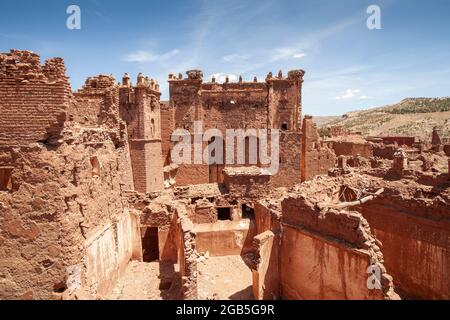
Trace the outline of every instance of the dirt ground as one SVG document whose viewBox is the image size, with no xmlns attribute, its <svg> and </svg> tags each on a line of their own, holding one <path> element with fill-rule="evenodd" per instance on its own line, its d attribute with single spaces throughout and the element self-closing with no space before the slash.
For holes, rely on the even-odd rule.
<svg viewBox="0 0 450 320">
<path fill-rule="evenodd" d="M 116 287 L 108 298 L 110 300 L 167 300 L 180 299 L 179 293 L 180 289 L 180 283 L 178 273 L 178 266 L 171 263 L 150 262 L 150 263 L 132 261 L 128 266 L 124 276 L 119 281 Z"/>
<path fill-rule="evenodd" d="M 206 300 L 206 299 L 227 300 L 253 300 L 252 289 L 252 274 L 250 270 L 245 264 L 240 256 L 225 256 L 223 257 L 210 257 L 207 259 L 198 263 L 199 278 L 198 279 L 198 291 L 199 299 Z"/>
</svg>

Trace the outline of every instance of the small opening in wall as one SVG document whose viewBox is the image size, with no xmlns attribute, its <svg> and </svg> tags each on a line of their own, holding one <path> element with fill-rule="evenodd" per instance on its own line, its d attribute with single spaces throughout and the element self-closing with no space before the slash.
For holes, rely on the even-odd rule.
<svg viewBox="0 0 450 320">
<path fill-rule="evenodd" d="M 219 207 L 218 209 L 217 207 L 218 219 L 219 220 L 231 220 L 231 208 L 229 207 Z"/>
<path fill-rule="evenodd" d="M 281 128 L 283 131 L 287 131 L 288 129 L 288 124 L 287 123 L 283 123 L 281 127 Z"/>
<path fill-rule="evenodd" d="M 55 284 L 53 288 L 53 291 L 57 293 L 62 293 L 66 291 L 67 289 L 66 283 L 65 282 L 62 282 Z"/>
<path fill-rule="evenodd" d="M 245 219 L 255 219 L 254 209 L 252 208 L 246 204 L 242 204 L 242 218 Z"/>
<path fill-rule="evenodd" d="M 0 168 L 0 191 L 10 191 L 12 188 L 12 178 L 11 180 L 12 172 L 13 168 L 9 167 L 2 167 L 4 168 Z"/>
<path fill-rule="evenodd" d="M 143 258 L 143 262 L 150 262 L 155 261 L 159 259 L 159 250 L 158 227 L 148 227 L 146 228 L 142 228 L 141 232 L 143 233 L 142 242 Z"/>
<path fill-rule="evenodd" d="M 92 170 L 92 176 L 94 177 L 98 177 L 100 176 L 101 166 L 99 161 L 97 157 L 92 157 L 90 161 L 91 162 Z"/>
</svg>

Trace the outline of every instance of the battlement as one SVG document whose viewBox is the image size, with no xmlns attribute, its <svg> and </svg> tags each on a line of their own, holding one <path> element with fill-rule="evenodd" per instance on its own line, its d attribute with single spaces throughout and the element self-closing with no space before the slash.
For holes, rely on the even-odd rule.
<svg viewBox="0 0 450 320">
<path fill-rule="evenodd" d="M 77 94 L 95 94 L 104 93 L 106 89 L 107 90 L 115 87 L 116 85 L 116 80 L 114 76 L 110 75 L 97 75 L 99 76 L 90 77 L 86 79 L 85 83 L 82 88 L 77 91 Z"/>
<path fill-rule="evenodd" d="M 267 84 L 275 82 L 302 83 L 306 71 L 300 69 L 289 71 L 287 77 L 284 77 L 282 71 L 279 71 L 277 76 L 275 77 L 272 72 L 269 72 L 264 82 L 259 82 L 256 76 L 250 81 L 246 81 L 240 76 L 238 82 L 231 82 L 227 75 L 223 83 L 218 83 L 215 77 L 212 77 L 211 81 L 207 82 L 203 82 L 203 72 L 200 70 L 190 70 L 186 72 L 187 77 L 183 77 L 181 73 L 177 75 L 169 74 L 168 79 L 169 83 L 175 84 L 196 83 L 200 84 L 204 90 L 231 90 L 254 89 L 262 89 L 267 88 Z"/>
<path fill-rule="evenodd" d="M 63 58 L 53 58 L 45 61 L 44 65 L 41 64 L 39 55 L 31 51 L 11 49 L 9 53 L 0 53 L 0 79 L 7 79 L 11 81 L 26 83 L 29 82 L 39 82 L 43 83 L 61 81 L 66 82 L 68 79 L 65 74 L 66 70 Z"/>
<path fill-rule="evenodd" d="M 142 73 L 139 73 L 137 77 L 136 86 L 136 87 L 141 88 L 146 88 L 156 93 L 160 93 L 160 86 L 158 82 L 158 81 L 143 75 Z M 122 79 L 122 83 L 121 87 L 124 88 L 133 88 L 132 82 L 130 77 L 128 73 L 125 73 Z"/>
</svg>

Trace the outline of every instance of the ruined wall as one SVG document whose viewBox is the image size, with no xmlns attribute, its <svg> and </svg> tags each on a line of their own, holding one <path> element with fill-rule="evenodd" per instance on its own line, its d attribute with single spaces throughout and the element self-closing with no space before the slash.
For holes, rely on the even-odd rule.
<svg viewBox="0 0 450 320">
<path fill-rule="evenodd" d="M 280 223 L 281 213 L 281 209 L 279 199 L 275 200 L 261 200 L 255 204 L 255 222 L 257 235 L 253 240 L 252 254 L 251 259 L 245 259 L 249 264 L 252 271 L 253 281 L 253 287 L 252 287 L 254 298 L 257 300 L 277 299 L 281 297 L 280 292 L 280 259 L 281 227 Z"/>
<path fill-rule="evenodd" d="M 278 172 L 271 177 L 271 183 L 272 187 L 290 187 L 301 182 L 301 164 L 302 154 L 301 156 L 302 149 L 301 142 L 302 144 L 301 134 L 297 132 L 281 132 L 280 139 L 280 147 L 279 168 Z"/>
<path fill-rule="evenodd" d="M 240 167 L 238 168 L 228 168 L 224 169 L 224 184 L 229 192 L 230 197 L 240 201 L 243 198 L 250 200 L 258 200 L 270 191 L 270 182 L 271 176 L 266 173 L 262 172 L 260 168 L 256 167 L 247 167 L 249 168 Z"/>
<path fill-rule="evenodd" d="M 279 261 L 279 250 L 280 234 L 275 234 L 271 231 L 266 231 L 254 237 L 253 242 L 253 249 L 255 253 L 255 259 L 257 262 L 252 270 L 253 284 L 252 291 L 253 289 L 253 295 L 255 300 L 272 300 L 280 298 Z"/>
<path fill-rule="evenodd" d="M 369 158 L 373 156 L 373 146 L 369 143 L 359 143 L 347 141 L 334 141 L 332 145 L 333 145 L 333 149 L 337 157 L 343 155 L 348 156 L 352 156 L 359 155 L 365 158 Z"/>
<path fill-rule="evenodd" d="M 210 256 L 219 256 L 238 255 L 243 254 L 251 248 L 253 237 L 256 235 L 254 222 L 250 220 L 242 220 L 238 221 L 222 221 L 212 224 L 196 224 L 193 229 L 196 234 L 196 247 L 198 252 L 209 252 Z"/>
<path fill-rule="evenodd" d="M 27 51 L 11 50 L 11 53 L 0 53 L 0 145 L 21 145 L 39 141 L 58 140 L 61 131 L 66 117 L 65 109 L 69 106 L 71 91 L 65 72 L 63 59 L 57 58 L 47 60 L 44 65 L 40 65 L 40 58 L 37 54 Z"/>
<path fill-rule="evenodd" d="M 374 144 L 373 145 L 373 155 L 374 157 L 378 157 L 384 159 L 392 160 L 394 157 L 394 153 L 397 151 L 398 147 L 394 145 Z"/>
<path fill-rule="evenodd" d="M 52 59 L 40 67 L 38 55 L 28 52 L 13 51 L 7 55 L 1 55 L 1 82 L 9 85 L 8 91 L 0 100 L 1 109 L 0 122 L 7 121 L 9 125 L 1 126 L 0 171 L 7 174 L 8 188 L 0 188 L 0 299 L 46 299 L 93 298 L 108 292 L 132 255 L 132 239 L 136 224 L 121 196 L 122 190 L 132 188 L 131 172 L 126 140 L 126 129 L 118 116 L 117 95 L 110 77 L 101 76 L 88 79 L 84 88 L 74 95 L 70 91 L 62 59 Z"/>
<path fill-rule="evenodd" d="M 319 135 L 315 124 L 311 116 L 305 116 L 303 120 L 302 131 L 302 139 L 301 146 L 302 150 L 301 165 L 301 180 L 303 181 L 310 180 L 317 175 L 326 174 L 330 168 L 334 167 L 336 162 L 336 156 L 334 152 L 326 146 L 322 146 L 319 140 Z"/>
<path fill-rule="evenodd" d="M 175 128 L 174 117 L 174 109 L 171 103 L 165 102 L 160 102 L 161 114 L 161 131 L 162 149 L 163 161 L 165 166 L 170 165 L 171 161 L 170 151 L 172 145 L 171 140 L 171 136 Z"/>
<path fill-rule="evenodd" d="M 180 268 L 180 274 L 182 286 L 182 295 L 184 300 L 194 300 L 198 298 L 197 284 L 198 276 L 197 267 L 196 234 L 193 230 L 194 226 L 187 216 L 186 208 L 177 207 L 177 211 L 179 234 L 179 251 L 178 261 Z"/>
<path fill-rule="evenodd" d="M 383 197 L 361 207 L 360 211 L 369 222 L 374 233 L 381 242 L 387 271 L 393 276 L 396 287 L 406 297 L 428 299 L 450 299 L 450 279 L 448 275 L 450 268 L 450 224 L 445 219 L 448 214 L 448 205 L 443 204 L 439 205 L 436 201 L 425 201 L 417 199 L 401 199 L 396 196 L 392 196 L 388 198 Z"/>
<path fill-rule="evenodd" d="M 319 219 L 319 212 L 305 199 L 300 195 L 292 195 L 282 201 L 282 233 L 280 257 L 280 274 L 281 296 L 286 299 L 388 299 L 394 297 L 391 277 L 387 275 L 382 262 L 382 255 L 379 248 L 375 244 L 375 239 L 371 234 L 368 224 L 361 215 L 355 212 L 345 212 L 329 211 Z M 381 290 L 369 290 L 367 286 L 368 275 L 367 270 L 370 265 L 377 265 L 381 270 Z"/>
<path fill-rule="evenodd" d="M 0 253 L 2 264 L 0 272 L 4 278 L 0 282 L 2 298 L 8 299 L 25 298 L 42 299 L 61 298 L 61 293 L 85 292 L 85 298 L 104 293 L 112 286 L 120 271 L 131 256 L 128 247 L 122 247 L 126 242 L 117 243 L 115 239 L 128 239 L 132 231 L 128 222 L 123 222 L 127 217 L 128 213 L 121 199 L 121 184 L 118 169 L 118 160 L 113 143 L 109 141 L 92 145 L 86 144 L 66 145 L 54 152 L 40 146 L 3 149 L 1 153 L 1 165 L 12 166 L 12 190 L 0 193 L 0 203 L 2 207 L 0 220 L 1 240 L 2 244 Z M 99 263 L 105 259 L 109 263 Z"/>
</svg>

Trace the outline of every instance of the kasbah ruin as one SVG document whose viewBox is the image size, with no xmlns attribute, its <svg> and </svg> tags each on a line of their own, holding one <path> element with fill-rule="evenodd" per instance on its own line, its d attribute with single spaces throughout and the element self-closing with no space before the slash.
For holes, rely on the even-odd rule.
<svg viewBox="0 0 450 320">
<path fill-rule="evenodd" d="M 127 74 L 119 81 L 108 75 L 91 76 L 78 91 L 72 92 L 63 59 L 53 58 L 41 63 L 39 54 L 28 51 L 12 50 L 0 55 L 0 299 L 72 300 L 157 299 L 254 299 L 258 300 L 349 299 L 450 299 L 450 144 L 436 129 L 426 142 L 404 137 L 367 137 L 336 127 L 330 129 L 332 138 L 321 139 L 311 116 L 302 114 L 302 87 L 305 71 L 297 70 L 269 73 L 266 78 L 230 82 L 204 81 L 202 71 L 194 70 L 168 77 L 170 101 L 161 101 L 160 84 L 141 73 L 133 80 Z M 245 128 L 280 130 L 279 172 L 269 175 L 262 165 L 174 164 L 171 160 L 171 133 L 179 127 L 193 133 L 194 121 L 202 121 L 203 130 Z"/>
</svg>

